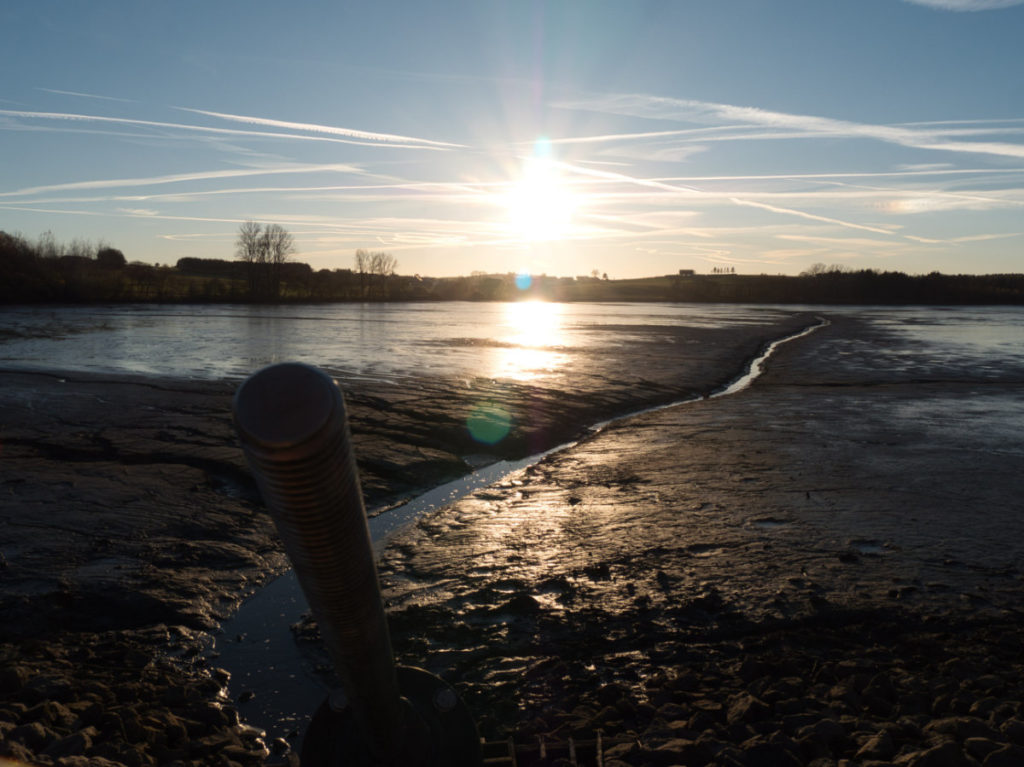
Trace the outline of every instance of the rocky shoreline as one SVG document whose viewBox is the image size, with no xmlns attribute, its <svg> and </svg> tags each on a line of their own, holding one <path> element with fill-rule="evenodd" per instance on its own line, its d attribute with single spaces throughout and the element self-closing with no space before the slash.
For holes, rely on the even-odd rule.
<svg viewBox="0 0 1024 767">
<path fill-rule="evenodd" d="M 514 737 L 526 748 L 539 735 L 551 744 L 603 731 L 605 765 L 760 764 L 996 765 L 1021 763 L 1024 699 L 1021 680 L 1018 522 L 1009 514 L 1022 490 L 1016 454 L 984 444 L 935 443 L 925 431 L 893 433 L 893 413 L 926 400 L 1019 396 L 1020 370 L 996 380 L 920 383 L 842 375 L 834 355 L 881 341 L 857 321 L 835 315 L 833 325 L 782 349 L 756 387 L 743 395 L 650 413 L 618 424 L 508 480 L 424 519 L 388 546 L 381 565 L 398 660 L 437 672 L 463 692 L 486 738 Z M 232 385 L 2 371 L 0 491 L 4 494 L 0 602 L 0 755 L 31 763 L 68 765 L 253 764 L 296 761 L 288 742 L 267 743 L 238 718 L 239 701 L 226 698 L 226 680 L 202 653 L 209 634 L 245 594 L 286 565 L 273 529 L 252 491 L 229 421 Z M 618 353 L 587 361 L 548 387 L 492 381 L 431 382 L 345 393 L 370 505 L 392 504 L 420 487 L 464 472 L 466 454 L 512 458 L 579 436 L 588 422 L 720 388 L 764 344 L 814 321 L 780 314 L 779 323 L 721 331 L 681 328 Z M 479 402 L 499 403 L 511 416 L 512 434 L 496 447 L 476 445 L 465 436 L 466 413 Z"/>
</svg>

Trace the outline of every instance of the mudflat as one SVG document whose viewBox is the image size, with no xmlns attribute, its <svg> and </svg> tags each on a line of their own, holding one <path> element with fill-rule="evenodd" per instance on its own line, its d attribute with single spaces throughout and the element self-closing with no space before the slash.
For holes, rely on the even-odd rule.
<svg viewBox="0 0 1024 767">
<path fill-rule="evenodd" d="M 605 764 L 833 764 L 844 758 L 864 763 L 1013 763 L 1024 743 L 1019 625 L 1022 581 L 1020 435 L 971 429 L 972 416 L 1021 402 L 1021 370 L 917 379 L 902 372 L 871 369 L 870 349 L 892 340 L 854 318 L 832 313 L 830 326 L 780 348 L 755 386 L 737 395 L 646 413 L 587 437 L 584 425 L 642 407 L 709 393 L 729 381 L 764 344 L 815 322 L 811 317 L 780 315 L 778 323 L 721 331 L 681 328 L 602 355 L 548 385 L 487 381 L 430 381 L 345 393 L 370 506 L 387 505 L 466 470 L 465 456 L 520 456 L 584 435 L 585 439 L 518 475 L 427 517 L 392 541 L 380 563 L 398 660 L 433 670 L 461 689 L 487 737 L 608 737 Z M 225 679 L 200 653 L 204 638 L 254 587 L 287 566 L 270 522 L 261 508 L 235 442 L 229 413 L 233 384 L 0 371 L 2 546 L 0 752 L 22 760 L 68 764 L 232 762 L 251 764 L 287 758 L 289 743 L 265 744 L 223 696 Z M 507 411 L 513 429 L 504 441 L 485 447 L 467 437 L 466 417 L 482 401 Z M 846 365 L 850 354 L 866 356 L 863 366 Z"/>
<path fill-rule="evenodd" d="M 421 521 L 388 547 L 382 567 L 399 655 L 460 683 L 492 734 L 514 720 L 522 742 L 555 738 L 604 736 L 606 764 L 1012 764 L 1024 759 L 1024 695 L 1021 617 L 1024 580 L 1023 439 L 1009 424 L 1020 423 L 1021 370 L 986 371 L 972 377 L 938 369 L 919 381 L 920 371 L 872 367 L 870 355 L 894 340 L 852 318 L 833 317 L 830 327 L 780 348 L 755 386 L 736 395 L 653 412 L 623 421 L 507 481 Z"/>
<path fill-rule="evenodd" d="M 261 761 L 268 754 L 255 735 L 239 725 L 237 711 L 223 698 L 226 678 L 205 666 L 204 639 L 253 589 L 288 566 L 270 520 L 263 510 L 237 444 L 231 420 L 231 399 L 238 382 L 180 380 L 48 371 L 0 370 L 0 616 L 0 654 L 5 670 L 0 681 L 0 732 L 6 754 L 29 761 L 84 756 L 132 764 L 204 758 L 227 736 L 237 762 Z M 597 349 L 545 383 L 496 381 L 491 379 L 419 380 L 345 391 L 368 507 L 384 507 L 466 472 L 471 465 L 504 457 L 523 457 L 582 435 L 589 424 L 641 408 L 697 395 L 724 385 L 767 343 L 814 320 L 781 311 L 762 323 L 735 329 L 614 327 L 635 340 L 626 347 Z M 505 414 L 511 430 L 494 445 L 476 442 L 467 428 L 467 420 L 481 404 Z"/>
</svg>

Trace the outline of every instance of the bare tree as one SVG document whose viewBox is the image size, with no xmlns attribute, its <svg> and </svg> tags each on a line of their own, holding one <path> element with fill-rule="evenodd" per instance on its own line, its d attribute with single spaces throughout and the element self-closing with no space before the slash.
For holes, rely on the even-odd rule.
<svg viewBox="0 0 1024 767">
<path fill-rule="evenodd" d="M 355 270 L 359 275 L 362 295 L 366 297 L 386 298 L 388 294 L 387 285 L 389 278 L 394 275 L 397 267 L 397 259 L 389 253 L 381 251 L 369 251 L 358 249 L 355 255 Z"/>
<path fill-rule="evenodd" d="M 360 297 L 366 298 L 368 290 L 368 283 L 370 271 L 370 253 L 363 249 L 357 249 L 355 256 L 355 270 L 359 277 Z"/>
<path fill-rule="evenodd" d="M 265 227 L 264 234 L 268 262 L 274 264 L 284 264 L 296 250 L 293 236 L 284 228 L 276 224 L 269 224 Z"/>
<path fill-rule="evenodd" d="M 282 267 L 296 250 L 293 237 L 286 229 L 276 224 L 268 224 L 264 230 L 263 238 L 265 242 L 265 250 L 267 259 L 271 294 L 276 299 L 280 294 L 282 271 Z"/>
<path fill-rule="evenodd" d="M 378 251 L 371 254 L 371 272 L 380 277 L 389 277 L 394 275 L 397 265 L 397 259 L 392 255 L 383 251 Z"/>
<path fill-rule="evenodd" d="M 284 228 L 276 224 L 264 225 L 247 219 L 239 228 L 239 233 L 236 243 L 236 257 L 247 264 L 250 296 L 260 300 L 272 300 L 278 298 L 280 293 L 282 265 L 294 254 L 296 249 L 293 236 Z"/>
</svg>

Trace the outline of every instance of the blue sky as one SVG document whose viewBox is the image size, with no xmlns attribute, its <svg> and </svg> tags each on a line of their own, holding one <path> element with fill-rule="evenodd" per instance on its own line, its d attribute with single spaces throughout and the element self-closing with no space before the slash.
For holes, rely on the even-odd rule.
<svg viewBox="0 0 1024 767">
<path fill-rule="evenodd" d="M 548 0 L 341 3 L 250 1 L 43 0 L 0 4 L 0 68 L 0 229 L 34 239 L 47 230 L 63 242 L 78 237 L 119 246 L 130 260 L 173 264 L 181 256 L 232 258 L 239 224 L 248 219 L 282 224 L 295 234 L 299 259 L 317 268 L 351 267 L 357 247 L 390 251 L 402 272 L 437 276 L 511 270 L 573 276 L 597 269 L 615 278 L 734 267 L 737 273 L 798 273 L 815 263 L 908 272 L 985 273 L 1024 272 L 1024 0 Z"/>
</svg>

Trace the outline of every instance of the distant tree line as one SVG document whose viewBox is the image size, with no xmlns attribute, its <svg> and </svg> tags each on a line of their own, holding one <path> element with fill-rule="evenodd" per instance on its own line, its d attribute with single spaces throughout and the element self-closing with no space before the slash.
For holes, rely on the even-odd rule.
<svg viewBox="0 0 1024 767">
<path fill-rule="evenodd" d="M 124 253 L 104 243 L 93 244 L 85 240 L 76 239 L 69 243 L 59 243 L 49 231 L 33 243 L 21 236 L 0 231 L 0 303 L 47 301 L 53 302 L 104 301 L 117 301 L 123 297 L 125 284 L 135 274 L 129 270 Z"/>
<path fill-rule="evenodd" d="M 352 268 L 313 269 L 309 264 L 290 260 L 295 247 L 279 231 L 242 225 L 234 260 L 181 257 L 174 266 L 129 262 L 121 251 L 104 243 L 92 244 L 78 239 L 62 245 L 48 232 L 35 241 L 0 231 L 0 303 L 159 302 L 200 302 L 243 303 L 257 301 L 300 302 L 365 301 L 502 301 L 529 298 L 568 301 L 628 301 L 878 305 L 1024 304 L 1024 274 L 946 275 L 936 272 L 919 276 L 816 264 L 798 276 L 768 275 L 740 275 L 724 271 L 705 275 L 687 274 L 624 280 L 595 279 L 593 275 L 572 278 L 534 275 L 528 280 L 514 273 L 494 274 L 476 273 L 464 277 L 436 278 L 397 274 L 397 260 L 385 251 L 355 251 Z"/>
</svg>

